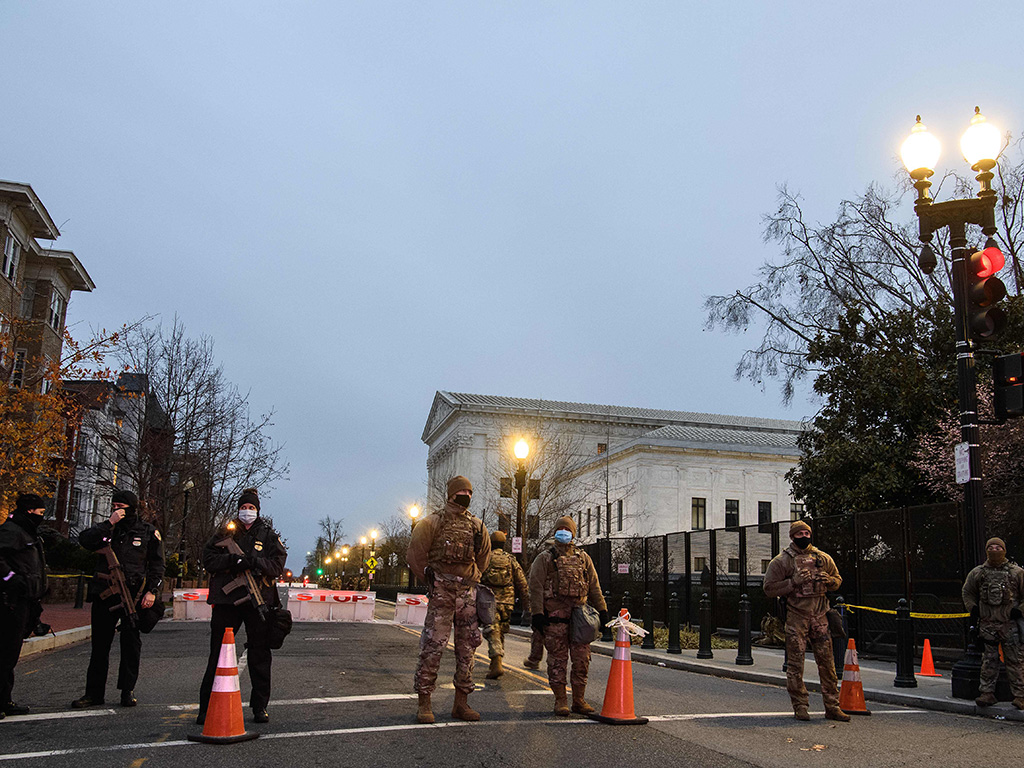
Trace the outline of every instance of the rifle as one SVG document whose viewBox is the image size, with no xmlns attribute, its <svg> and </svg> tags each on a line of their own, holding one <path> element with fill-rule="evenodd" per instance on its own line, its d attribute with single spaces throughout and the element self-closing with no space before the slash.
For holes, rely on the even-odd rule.
<svg viewBox="0 0 1024 768">
<path fill-rule="evenodd" d="M 262 619 L 266 620 L 269 610 L 263 598 L 258 585 L 250 569 L 245 569 L 232 581 L 224 585 L 223 591 L 226 595 L 240 587 L 244 587 L 248 593 L 234 602 L 235 605 L 240 605 L 250 600 Z M 226 548 L 229 553 L 241 557 L 245 557 L 244 553 L 233 538 L 229 536 L 217 543 L 218 547 Z"/>
<path fill-rule="evenodd" d="M 104 600 L 115 595 L 120 599 L 117 604 L 110 607 L 110 612 L 124 610 L 125 614 L 124 619 L 130 628 L 135 628 L 137 624 L 137 613 L 134 599 L 125 579 L 123 568 L 111 546 L 107 545 L 97 551 L 106 558 L 109 573 L 97 573 L 97 577 L 105 581 L 108 585 L 107 589 L 99 594 L 99 598 Z"/>
</svg>

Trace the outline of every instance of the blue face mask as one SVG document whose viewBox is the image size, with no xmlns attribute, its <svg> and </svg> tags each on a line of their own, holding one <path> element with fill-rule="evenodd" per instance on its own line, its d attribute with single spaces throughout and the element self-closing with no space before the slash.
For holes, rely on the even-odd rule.
<svg viewBox="0 0 1024 768">
<path fill-rule="evenodd" d="M 571 543 L 573 536 L 571 532 L 565 529 L 561 529 L 556 531 L 554 535 L 556 542 L 563 544 L 567 544 Z"/>
</svg>

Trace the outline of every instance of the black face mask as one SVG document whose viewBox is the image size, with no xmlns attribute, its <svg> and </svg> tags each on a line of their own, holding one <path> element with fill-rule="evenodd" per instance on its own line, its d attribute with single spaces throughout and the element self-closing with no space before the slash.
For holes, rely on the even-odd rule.
<svg viewBox="0 0 1024 768">
<path fill-rule="evenodd" d="M 471 496 L 467 494 L 456 494 L 453 500 L 455 504 L 467 509 L 470 505 L 471 500 Z"/>
<path fill-rule="evenodd" d="M 29 533 L 33 535 L 37 533 L 38 528 L 43 521 L 43 516 L 26 512 L 17 512 L 11 515 L 11 519 Z"/>
<path fill-rule="evenodd" d="M 810 546 L 812 540 L 808 537 L 800 537 L 792 539 L 794 545 L 799 549 L 803 550 Z"/>
</svg>

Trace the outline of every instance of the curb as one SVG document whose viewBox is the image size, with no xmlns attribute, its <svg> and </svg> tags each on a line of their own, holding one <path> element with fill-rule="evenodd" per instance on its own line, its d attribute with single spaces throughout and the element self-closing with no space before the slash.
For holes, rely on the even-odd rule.
<svg viewBox="0 0 1024 768">
<path fill-rule="evenodd" d="M 1024 722 L 1024 711 L 1018 711 L 1010 705 L 980 708 L 973 701 L 933 697 L 865 687 L 864 694 L 867 701 L 963 715 L 970 715 L 993 719 L 1010 720 Z M 755 671 L 749 667 L 735 667 L 697 662 L 675 656 L 657 655 L 634 648 L 631 652 L 631 659 L 636 662 L 722 678 L 769 685 L 786 688 L 786 676 L 776 673 Z M 590 645 L 592 653 L 607 656 L 613 655 L 614 648 L 596 642 Z M 532 635 L 531 630 L 512 626 L 509 633 L 528 639 Z M 809 692 L 821 693 L 821 686 L 817 680 L 809 680 L 804 682 Z"/>
<path fill-rule="evenodd" d="M 24 643 L 19 658 L 23 658 L 27 656 L 68 646 L 86 641 L 91 638 L 91 625 L 55 632 L 42 637 L 35 637 L 27 639 Z"/>
</svg>

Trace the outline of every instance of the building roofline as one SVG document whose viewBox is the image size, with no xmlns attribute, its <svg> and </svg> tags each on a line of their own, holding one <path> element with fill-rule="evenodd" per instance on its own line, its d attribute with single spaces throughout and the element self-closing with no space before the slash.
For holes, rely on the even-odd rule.
<svg viewBox="0 0 1024 768">
<path fill-rule="evenodd" d="M 42 259 L 49 265 L 61 270 L 69 279 L 73 290 L 88 292 L 93 291 L 96 287 L 95 283 L 75 254 L 71 250 L 53 249 L 42 249 Z"/>
<path fill-rule="evenodd" d="M 53 240 L 57 239 L 61 233 L 33 189 L 29 184 L 4 180 L 0 180 L 0 196 L 8 196 L 18 201 L 18 207 L 27 208 L 29 213 L 27 217 L 30 223 L 32 237 Z"/>
</svg>

